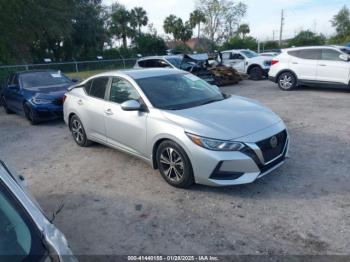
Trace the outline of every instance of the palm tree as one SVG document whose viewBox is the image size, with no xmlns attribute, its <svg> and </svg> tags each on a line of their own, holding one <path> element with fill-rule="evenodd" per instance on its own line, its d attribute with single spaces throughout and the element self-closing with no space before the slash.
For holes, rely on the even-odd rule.
<svg viewBox="0 0 350 262">
<path fill-rule="evenodd" d="M 126 50 L 127 46 L 127 39 L 128 37 L 132 37 L 135 35 L 135 31 L 133 29 L 131 25 L 132 21 L 130 12 L 125 8 L 125 6 L 119 4 L 115 4 L 112 8 L 113 12 L 111 16 L 111 25 L 110 29 L 112 34 L 117 36 L 117 37 L 122 39 L 123 43 L 123 46 Z"/>
<path fill-rule="evenodd" d="M 242 34 L 242 38 L 244 39 L 246 35 L 250 33 L 250 29 L 248 24 L 241 24 L 238 29 L 238 34 Z"/>
<path fill-rule="evenodd" d="M 141 35 L 141 28 L 142 26 L 146 26 L 148 24 L 148 20 L 147 13 L 142 7 L 135 7 L 135 8 L 131 10 L 132 25 L 135 27 L 138 27 L 138 34 Z"/>
<path fill-rule="evenodd" d="M 174 40 L 175 38 L 174 32 L 175 30 L 176 25 L 175 27 L 175 25 L 178 18 L 174 15 L 169 15 L 164 21 L 163 27 L 165 32 L 165 33 L 169 34 L 173 34 L 174 36 Z"/>
<path fill-rule="evenodd" d="M 206 18 L 204 13 L 201 11 L 197 9 L 198 10 L 194 10 L 190 15 L 190 23 L 192 27 L 193 28 L 197 26 L 198 24 L 198 40 L 200 36 L 200 29 L 201 23 L 205 23 L 206 22 Z"/>
</svg>

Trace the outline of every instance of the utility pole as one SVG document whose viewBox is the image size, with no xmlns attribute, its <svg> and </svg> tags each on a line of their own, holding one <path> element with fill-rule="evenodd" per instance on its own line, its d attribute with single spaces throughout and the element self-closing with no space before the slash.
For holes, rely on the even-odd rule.
<svg viewBox="0 0 350 262">
<path fill-rule="evenodd" d="M 284 15 L 284 11 L 282 8 L 281 15 L 281 19 L 280 32 L 279 45 L 281 48 L 282 42 L 283 29 L 284 23 L 284 19 L 285 21 Z"/>
<path fill-rule="evenodd" d="M 274 28 L 273 30 L 273 34 L 272 41 L 275 41 L 275 34 L 276 30 Z"/>
</svg>

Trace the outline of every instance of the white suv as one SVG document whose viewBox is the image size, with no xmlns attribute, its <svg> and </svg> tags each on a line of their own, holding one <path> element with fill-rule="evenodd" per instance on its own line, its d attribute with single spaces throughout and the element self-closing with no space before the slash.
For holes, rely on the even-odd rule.
<svg viewBox="0 0 350 262">
<path fill-rule="evenodd" d="M 350 48 L 339 46 L 314 46 L 312 47 L 303 47 L 284 49 L 281 54 L 273 59 L 271 68 L 269 72 L 269 79 L 277 84 L 283 90 L 291 90 L 299 85 L 338 87 L 345 87 L 350 88 Z"/>
<path fill-rule="evenodd" d="M 232 67 L 241 73 L 248 74 L 251 80 L 259 80 L 267 78 L 270 67 L 272 61 L 272 57 L 261 56 L 255 52 L 248 49 L 241 49 L 239 50 L 232 50 L 222 51 L 220 56 L 223 64 L 227 66 Z"/>
</svg>

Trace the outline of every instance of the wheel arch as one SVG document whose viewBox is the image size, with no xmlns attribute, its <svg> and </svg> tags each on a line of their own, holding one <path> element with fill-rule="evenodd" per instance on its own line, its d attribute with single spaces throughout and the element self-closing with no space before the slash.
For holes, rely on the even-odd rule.
<svg viewBox="0 0 350 262">
<path fill-rule="evenodd" d="M 262 66 L 258 64 L 254 64 L 256 63 L 249 65 L 247 69 L 247 73 L 249 74 L 252 69 L 256 67 L 258 67 L 262 70 L 263 70 Z"/>
</svg>

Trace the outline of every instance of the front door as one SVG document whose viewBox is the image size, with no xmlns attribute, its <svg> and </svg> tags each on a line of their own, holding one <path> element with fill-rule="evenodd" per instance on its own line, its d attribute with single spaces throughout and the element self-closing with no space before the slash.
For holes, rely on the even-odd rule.
<svg viewBox="0 0 350 262">
<path fill-rule="evenodd" d="M 129 100 L 137 100 L 142 103 L 139 93 L 137 91 L 130 82 L 122 78 L 114 77 L 111 84 L 109 94 L 109 100 L 105 107 L 105 118 L 107 138 L 107 142 L 112 145 L 121 148 L 130 152 L 144 157 L 146 153 L 146 125 L 148 114 L 147 112 L 137 111 L 124 111 L 121 107 L 122 103 Z"/>
</svg>

